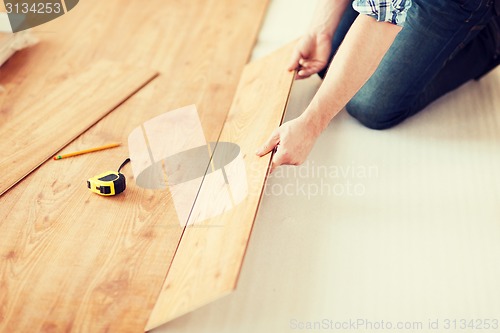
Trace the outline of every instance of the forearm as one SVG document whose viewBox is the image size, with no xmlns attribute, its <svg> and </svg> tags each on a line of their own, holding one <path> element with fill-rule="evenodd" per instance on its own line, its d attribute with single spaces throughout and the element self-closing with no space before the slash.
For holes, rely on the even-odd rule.
<svg viewBox="0 0 500 333">
<path fill-rule="evenodd" d="M 319 0 L 315 10 L 311 24 L 308 32 L 315 34 L 325 34 L 332 37 L 337 27 L 346 8 L 353 0 Z"/>
<path fill-rule="evenodd" d="M 321 132 L 335 115 L 339 112 L 373 74 L 401 28 L 391 23 L 379 22 L 368 16 L 360 14 L 351 27 L 343 42 L 331 63 L 328 72 L 321 86 L 308 107 L 302 115 L 310 125 L 314 131 Z"/>
</svg>

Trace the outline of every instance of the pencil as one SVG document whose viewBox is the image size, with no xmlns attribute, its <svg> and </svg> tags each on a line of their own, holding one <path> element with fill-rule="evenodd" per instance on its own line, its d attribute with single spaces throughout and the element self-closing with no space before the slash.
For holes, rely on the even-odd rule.
<svg viewBox="0 0 500 333">
<path fill-rule="evenodd" d="M 117 147 L 121 145 L 121 143 L 112 143 L 97 147 L 91 148 L 79 151 L 61 155 L 54 156 L 54 160 L 58 160 L 66 158 L 80 155 L 98 151 L 107 149 Z"/>
</svg>

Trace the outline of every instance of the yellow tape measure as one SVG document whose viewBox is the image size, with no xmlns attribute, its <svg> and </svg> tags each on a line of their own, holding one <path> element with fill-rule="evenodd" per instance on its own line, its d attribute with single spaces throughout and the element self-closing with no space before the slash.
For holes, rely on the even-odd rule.
<svg viewBox="0 0 500 333">
<path fill-rule="evenodd" d="M 88 189 L 94 193 L 104 196 L 113 196 L 123 192 L 126 188 L 126 180 L 124 175 L 120 171 L 124 165 L 125 165 L 131 160 L 129 159 L 125 160 L 119 168 L 117 172 L 113 171 L 109 171 L 102 173 L 87 180 L 87 185 Z"/>
</svg>

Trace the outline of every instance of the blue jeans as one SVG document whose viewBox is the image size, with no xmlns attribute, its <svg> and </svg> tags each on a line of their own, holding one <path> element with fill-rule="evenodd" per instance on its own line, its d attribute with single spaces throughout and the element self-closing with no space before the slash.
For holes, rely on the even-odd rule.
<svg viewBox="0 0 500 333">
<path fill-rule="evenodd" d="M 414 0 L 408 12 L 404 28 L 398 35 L 372 76 L 350 101 L 346 106 L 348 113 L 370 129 L 385 129 L 394 126 L 421 110 L 433 101 L 471 79 L 477 79 L 496 66 L 500 59 L 498 52 L 498 29 L 490 28 L 490 23 L 499 22 L 494 12 L 492 0 Z M 332 40 L 332 58 L 358 14 L 352 7 L 348 6 Z M 325 71 L 318 73 L 323 78 Z"/>
</svg>

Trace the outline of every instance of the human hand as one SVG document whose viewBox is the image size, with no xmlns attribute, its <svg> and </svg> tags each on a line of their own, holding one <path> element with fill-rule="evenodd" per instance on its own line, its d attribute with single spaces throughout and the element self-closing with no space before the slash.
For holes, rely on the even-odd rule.
<svg viewBox="0 0 500 333">
<path fill-rule="evenodd" d="M 331 35 L 324 33 L 310 33 L 302 37 L 295 49 L 288 68 L 290 71 L 294 70 L 298 70 L 296 77 L 298 79 L 303 79 L 321 71 L 327 65 L 332 47 L 331 44 Z"/>
<path fill-rule="evenodd" d="M 298 165 L 303 163 L 309 154 L 316 140 L 320 133 L 310 124 L 307 121 L 304 117 L 300 116 L 300 117 L 287 122 L 275 130 L 267 141 L 257 150 L 256 154 L 261 157 L 272 151 L 276 148 L 276 150 L 272 160 L 270 172 L 273 172 L 278 166 L 286 164 L 291 165 Z"/>
</svg>

